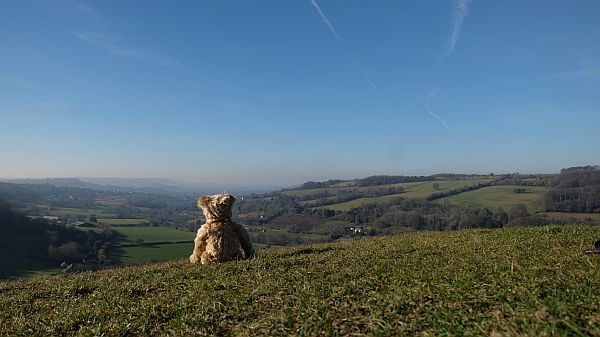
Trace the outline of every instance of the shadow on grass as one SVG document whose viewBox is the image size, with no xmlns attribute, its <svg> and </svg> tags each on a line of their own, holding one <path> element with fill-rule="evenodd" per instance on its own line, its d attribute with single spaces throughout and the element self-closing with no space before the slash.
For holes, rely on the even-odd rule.
<svg viewBox="0 0 600 337">
<path fill-rule="evenodd" d="M 44 252 L 47 247 L 47 242 L 45 236 L 41 235 L 30 235 L 22 233 L 16 233 L 0 230 L 0 280 L 24 278 L 42 273 L 52 273 L 58 271 L 58 265 L 42 258 Z"/>
<path fill-rule="evenodd" d="M 38 259 L 31 258 L 26 256 L 14 256 L 10 259 L 0 259 L 0 281 L 30 277 L 39 274 L 53 274 L 58 272 L 59 268 L 54 264 Z"/>
<path fill-rule="evenodd" d="M 124 256 L 124 250 L 122 244 L 126 242 L 126 237 L 121 233 L 117 231 L 113 231 L 112 238 L 111 236 L 111 241 L 108 248 L 108 255 L 111 261 L 111 264 L 118 265 L 122 265 L 122 259 Z"/>
</svg>

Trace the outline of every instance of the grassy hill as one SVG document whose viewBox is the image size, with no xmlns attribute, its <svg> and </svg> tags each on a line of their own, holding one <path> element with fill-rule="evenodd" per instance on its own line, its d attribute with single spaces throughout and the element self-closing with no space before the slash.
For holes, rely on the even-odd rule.
<svg viewBox="0 0 600 337">
<path fill-rule="evenodd" d="M 93 335 L 327 335 L 364 334 L 377 336 L 392 335 L 547 335 L 600 336 L 600 256 L 583 254 L 600 236 L 600 227 L 570 226 L 448 232 L 419 232 L 402 235 L 319 245 L 261 251 L 256 260 L 208 266 L 199 266 L 180 261 L 64 276 L 37 276 L 32 279 L 0 283 L 0 335 L 57 335 L 70 334 Z"/>
</svg>

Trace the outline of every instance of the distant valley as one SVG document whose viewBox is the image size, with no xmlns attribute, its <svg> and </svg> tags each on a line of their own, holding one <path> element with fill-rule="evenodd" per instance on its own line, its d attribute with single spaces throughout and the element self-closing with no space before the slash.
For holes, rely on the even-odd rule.
<svg viewBox="0 0 600 337">
<path fill-rule="evenodd" d="M 600 224 L 600 170 L 595 166 L 567 168 L 556 174 L 522 174 L 480 175 L 442 174 L 427 176 L 373 176 L 361 179 L 308 182 L 298 187 L 262 193 L 240 193 L 235 204 L 234 216 L 236 221 L 246 226 L 254 243 L 262 248 L 312 243 L 323 243 L 370 236 L 388 235 L 420 230 L 455 230 L 473 228 L 496 228 L 510 226 L 537 226 L 547 224 Z M 29 179 L 0 182 L 3 218 L 0 230 L 4 241 L 1 249 L 10 250 L 1 261 L 4 277 L 29 275 L 39 271 L 56 272 L 62 262 L 73 268 L 90 269 L 184 258 L 191 252 L 194 233 L 204 221 L 195 204 L 197 196 L 223 191 L 206 189 L 193 192 L 165 180 L 68 178 L 64 179 Z"/>
</svg>

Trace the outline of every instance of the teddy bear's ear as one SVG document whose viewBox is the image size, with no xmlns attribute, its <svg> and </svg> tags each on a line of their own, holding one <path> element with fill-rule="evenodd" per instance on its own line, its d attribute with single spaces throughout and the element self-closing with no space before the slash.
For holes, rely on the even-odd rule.
<svg viewBox="0 0 600 337">
<path fill-rule="evenodd" d="M 211 200 L 211 198 L 207 196 L 202 196 L 197 200 L 197 204 L 200 208 L 204 208 L 207 207 Z"/>
<path fill-rule="evenodd" d="M 224 194 L 221 199 L 221 203 L 222 202 L 226 204 L 233 204 L 235 200 L 235 197 L 229 194 Z"/>
</svg>

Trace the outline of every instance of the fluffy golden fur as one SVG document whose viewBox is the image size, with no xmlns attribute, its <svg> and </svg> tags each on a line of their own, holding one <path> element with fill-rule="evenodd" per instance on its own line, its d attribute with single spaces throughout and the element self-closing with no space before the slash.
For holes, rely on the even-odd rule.
<svg viewBox="0 0 600 337">
<path fill-rule="evenodd" d="M 246 259 L 254 256 L 254 250 L 247 232 L 242 226 L 232 221 L 232 208 L 235 198 L 228 194 L 221 194 L 217 195 L 200 197 L 197 202 L 198 207 L 202 209 L 206 222 L 198 231 L 194 241 L 195 245 L 194 250 L 189 259 L 191 263 L 195 263 L 200 262 L 205 265 L 210 263 L 221 262 L 237 259 Z"/>
</svg>

